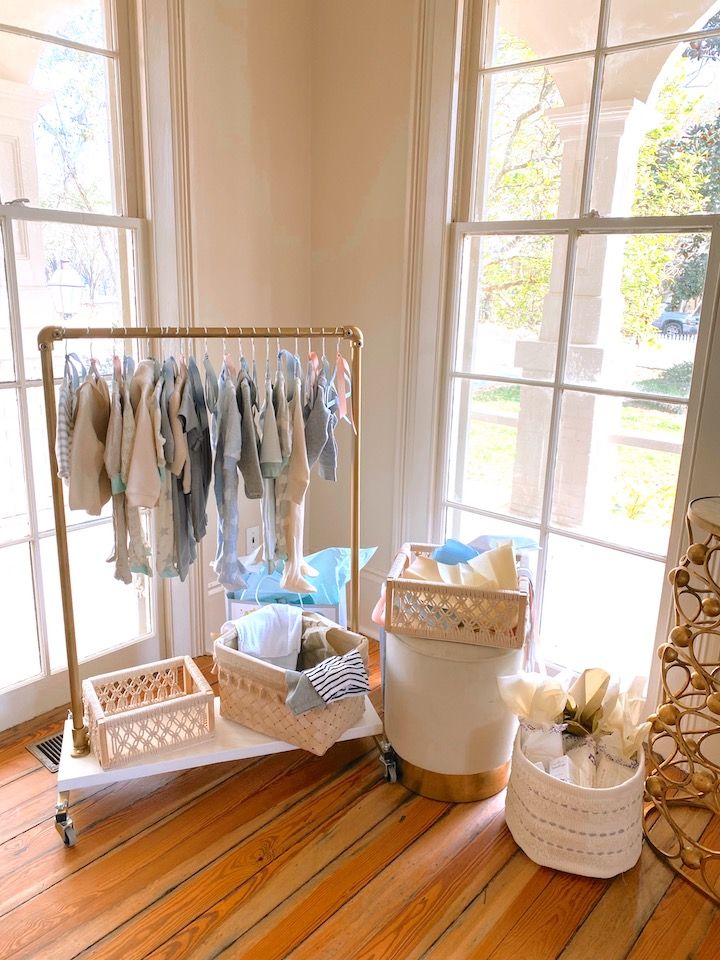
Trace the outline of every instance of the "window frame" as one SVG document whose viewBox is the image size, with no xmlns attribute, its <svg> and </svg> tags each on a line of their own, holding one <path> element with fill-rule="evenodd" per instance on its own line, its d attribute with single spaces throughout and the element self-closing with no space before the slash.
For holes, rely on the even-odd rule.
<svg viewBox="0 0 720 960">
<path fill-rule="evenodd" d="M 551 532 L 647 557 L 647 551 L 638 551 L 553 526 L 550 515 L 562 398 L 565 390 L 625 397 L 633 391 L 563 383 L 570 327 L 578 238 L 595 235 L 708 231 L 710 248 L 690 395 L 684 402 L 687 415 L 666 564 L 668 570 L 682 549 L 686 506 L 689 498 L 698 448 L 704 396 L 708 393 L 711 365 L 720 301 L 720 214 L 608 217 L 599 215 L 590 207 L 598 136 L 604 67 L 607 55 L 720 35 L 720 29 L 692 31 L 614 45 L 607 42 L 611 0 L 601 0 L 596 45 L 592 49 L 533 60 L 484 67 L 479 52 L 488 48 L 492 0 L 468 0 L 458 6 L 459 53 L 457 108 L 451 141 L 456 144 L 449 171 L 450 214 L 447 221 L 448 247 L 445 270 L 445 292 L 441 310 L 442 348 L 438 369 L 441 383 L 436 421 L 438 442 L 431 485 L 433 540 L 444 536 L 449 508 L 538 529 L 542 556 L 536 594 L 542 598 L 548 540 Z M 476 204 L 478 169 L 483 161 L 475 162 L 476 154 L 486 155 L 488 112 L 480 109 L 485 76 L 535 66 L 544 66 L 592 56 L 594 61 L 578 217 L 517 221 L 472 219 Z M 467 236 L 532 235 L 566 236 L 567 242 L 554 378 L 543 382 L 483 373 L 468 374 L 455 369 L 457 338 L 463 319 L 460 310 L 463 245 Z M 449 498 L 453 381 L 460 379 L 538 386 L 553 390 L 541 518 L 536 522 L 456 503 Z M 665 577 L 654 646 L 665 641 L 672 612 L 671 595 Z M 656 657 L 650 671 L 650 700 L 660 684 Z M 643 394 L 642 399 L 659 399 Z"/>
<path fill-rule="evenodd" d="M 30 429 L 28 389 L 42 387 L 42 378 L 27 378 L 22 336 L 22 316 L 15 258 L 14 223 L 40 222 L 105 227 L 127 231 L 132 235 L 135 290 L 135 324 L 139 327 L 148 325 L 153 312 L 150 223 L 145 216 L 144 165 L 137 20 L 132 0 L 104 0 L 108 46 L 99 47 L 0 22 L 0 32 L 25 37 L 111 59 L 114 63 L 109 90 L 108 108 L 117 213 L 98 213 L 79 210 L 35 207 L 12 203 L 12 198 L 2 198 L 0 205 L 0 227 L 8 269 L 6 273 L 11 346 L 15 365 L 14 380 L 1 383 L 0 388 L 15 391 L 17 398 L 21 452 L 28 505 L 29 534 L 2 545 L 28 544 L 33 581 L 41 672 L 0 689 L 0 730 L 7 726 L 3 716 L 15 723 L 21 702 L 23 715 L 34 716 L 44 698 L 35 688 L 44 684 L 55 702 L 66 685 L 66 668 L 51 668 L 46 618 L 40 547 L 42 541 L 54 536 L 55 528 L 39 531 L 36 497 L 37 467 L 33 469 Z M 162 645 L 163 630 L 158 578 L 153 576 L 145 587 L 149 598 L 150 630 L 133 637 L 127 642 L 92 655 L 91 659 L 104 671 L 118 668 L 117 658 L 133 648 L 146 651 Z M 88 518 L 72 525 L 72 531 L 112 524 L 112 517 Z M 135 338 L 141 351 L 150 348 L 147 339 Z M 123 301 L 128 295 L 121 277 Z M 26 708 L 25 699 L 36 704 Z M 124 324 L 131 329 L 129 316 Z"/>
</svg>

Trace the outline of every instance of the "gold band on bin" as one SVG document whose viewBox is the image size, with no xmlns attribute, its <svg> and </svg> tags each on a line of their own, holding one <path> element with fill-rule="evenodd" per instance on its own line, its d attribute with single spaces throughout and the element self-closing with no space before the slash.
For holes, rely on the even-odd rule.
<svg viewBox="0 0 720 960">
<path fill-rule="evenodd" d="M 492 770 L 471 774 L 446 774 L 428 770 L 411 763 L 397 755 L 398 781 L 409 790 L 428 798 L 451 802 L 470 802 L 485 799 L 498 793 L 507 785 L 510 769 L 510 760 Z"/>
</svg>

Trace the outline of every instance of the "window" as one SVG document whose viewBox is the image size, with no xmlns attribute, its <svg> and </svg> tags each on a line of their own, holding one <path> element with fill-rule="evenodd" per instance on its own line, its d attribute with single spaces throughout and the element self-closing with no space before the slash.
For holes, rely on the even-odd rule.
<svg viewBox="0 0 720 960">
<path fill-rule="evenodd" d="M 687 481 L 687 436 L 697 417 L 695 398 L 707 358 L 717 273 L 707 269 L 720 253 L 720 19 L 707 0 L 652 4 L 581 0 L 567 18 L 558 0 L 487 0 L 469 6 L 461 90 L 452 261 L 447 437 L 442 464 L 440 508 L 446 534 L 468 540 L 483 534 L 511 535 L 534 542 L 539 621 L 544 651 L 549 660 L 575 669 L 598 663 L 633 674 L 647 674 L 654 645 L 678 483 Z"/>
<path fill-rule="evenodd" d="M 133 169 L 133 118 L 125 113 L 128 52 L 117 39 L 128 35 L 125 0 L 57 0 L 40 4 L 11 4 L 0 26 L 0 252 L 4 268 L 0 273 L 0 436 L 4 462 L 0 477 L 0 574 L 6 599 L 0 688 L 4 690 L 49 678 L 66 667 L 63 625 L 37 333 L 42 326 L 132 326 L 143 306 L 138 295 L 143 225 L 127 171 Z M 155 597 L 142 577 L 130 588 L 112 580 L 112 566 L 105 563 L 112 545 L 112 517 L 109 503 L 99 519 L 66 510 L 79 656 L 84 661 L 154 633 Z M 111 372 L 113 343 L 67 342 L 87 367 L 91 350 L 104 373 Z M 53 352 L 58 386 L 65 366 L 63 345 Z"/>
</svg>

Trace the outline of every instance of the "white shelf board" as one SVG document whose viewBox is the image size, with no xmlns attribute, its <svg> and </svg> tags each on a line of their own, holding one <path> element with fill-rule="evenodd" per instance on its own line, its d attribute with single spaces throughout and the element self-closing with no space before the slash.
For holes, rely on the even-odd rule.
<svg viewBox="0 0 720 960">
<path fill-rule="evenodd" d="M 163 756 L 104 771 L 92 753 L 82 757 L 72 757 L 72 720 L 68 719 L 65 724 L 61 757 L 58 774 L 58 790 L 71 790 L 130 780 L 217 763 L 295 750 L 297 746 L 269 737 L 221 717 L 219 711 L 219 698 L 215 697 L 215 736 L 210 740 L 175 749 Z M 346 731 L 339 739 L 348 740 L 377 735 L 382 732 L 382 723 L 369 699 L 365 696 L 365 711 L 360 723 Z"/>
</svg>

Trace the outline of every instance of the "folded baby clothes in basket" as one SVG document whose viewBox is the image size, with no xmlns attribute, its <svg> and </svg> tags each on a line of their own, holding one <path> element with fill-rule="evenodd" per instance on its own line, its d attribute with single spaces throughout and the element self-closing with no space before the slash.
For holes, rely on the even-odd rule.
<svg viewBox="0 0 720 960">
<path fill-rule="evenodd" d="M 302 641 L 303 622 L 301 609 L 286 605 L 278 604 L 264 606 L 251 614 L 236 620 L 225 622 L 221 628 L 221 635 L 235 634 L 237 642 L 229 644 L 241 652 L 282 668 L 292 669 L 296 667 Z"/>
<path fill-rule="evenodd" d="M 286 700 L 288 707 L 297 715 L 317 707 L 321 707 L 347 697 L 363 695 L 369 692 L 369 679 L 361 656 L 358 650 L 352 650 L 345 655 L 329 657 L 311 669 L 302 672 L 288 671 L 287 677 L 288 693 Z"/>
</svg>

